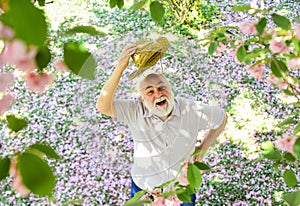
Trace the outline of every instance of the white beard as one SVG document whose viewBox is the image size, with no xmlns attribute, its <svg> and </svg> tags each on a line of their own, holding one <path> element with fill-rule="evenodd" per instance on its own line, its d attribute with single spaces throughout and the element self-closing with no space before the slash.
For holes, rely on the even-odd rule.
<svg viewBox="0 0 300 206">
<path fill-rule="evenodd" d="M 149 111 L 152 114 L 157 116 L 161 118 L 168 116 L 170 114 L 174 107 L 174 96 L 171 94 L 169 98 L 165 96 L 157 99 L 154 102 L 154 104 L 151 104 L 144 100 L 143 102 L 145 106 Z M 167 103 L 163 106 L 162 107 L 158 107 L 156 104 L 157 102 L 164 101 L 162 100 L 166 100 Z"/>
</svg>

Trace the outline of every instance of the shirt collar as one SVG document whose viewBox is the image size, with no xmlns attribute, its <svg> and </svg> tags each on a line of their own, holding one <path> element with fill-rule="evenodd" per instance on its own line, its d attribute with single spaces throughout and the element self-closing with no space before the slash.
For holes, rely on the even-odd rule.
<svg viewBox="0 0 300 206">
<path fill-rule="evenodd" d="M 180 115 L 179 111 L 179 107 L 178 102 L 176 98 L 174 98 L 174 106 L 171 116 L 178 116 Z M 142 102 L 141 102 L 144 109 L 144 115 L 142 116 L 147 117 L 151 117 L 156 115 L 151 114 L 147 108 L 146 108 Z"/>
</svg>

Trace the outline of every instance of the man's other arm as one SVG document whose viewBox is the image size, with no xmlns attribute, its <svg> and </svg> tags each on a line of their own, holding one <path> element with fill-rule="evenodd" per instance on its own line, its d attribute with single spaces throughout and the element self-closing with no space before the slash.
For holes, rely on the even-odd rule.
<svg viewBox="0 0 300 206">
<path fill-rule="evenodd" d="M 228 119 L 226 112 L 222 123 L 217 129 L 213 129 L 209 130 L 207 134 L 205 136 L 203 140 L 199 146 L 194 149 L 199 150 L 200 150 L 200 153 L 194 157 L 194 161 L 198 161 L 201 162 L 210 146 L 214 143 L 217 138 L 222 132 L 223 131 L 225 126 L 227 122 L 227 117 Z"/>
</svg>

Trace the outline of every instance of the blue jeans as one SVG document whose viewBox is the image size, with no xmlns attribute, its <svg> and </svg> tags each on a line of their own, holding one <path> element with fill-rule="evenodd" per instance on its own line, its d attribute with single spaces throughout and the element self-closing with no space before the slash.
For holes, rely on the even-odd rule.
<svg viewBox="0 0 300 206">
<path fill-rule="evenodd" d="M 142 190 L 142 189 L 137 186 L 134 182 L 135 181 L 131 180 L 132 185 L 131 186 L 130 198 L 134 197 L 135 193 L 136 193 Z M 196 195 L 195 194 L 191 194 L 193 195 L 190 195 L 192 203 L 185 202 L 179 205 L 184 206 L 195 206 Z"/>
</svg>

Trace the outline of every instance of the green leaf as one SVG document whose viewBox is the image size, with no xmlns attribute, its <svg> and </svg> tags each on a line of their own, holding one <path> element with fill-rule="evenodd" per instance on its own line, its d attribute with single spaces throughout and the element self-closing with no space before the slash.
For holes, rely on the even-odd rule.
<svg viewBox="0 0 300 206">
<path fill-rule="evenodd" d="M 9 115 L 7 116 L 6 117 L 6 118 L 8 122 L 8 128 L 12 130 L 13 131 L 17 132 L 25 128 L 28 124 L 26 120 L 25 119 L 21 119 L 16 117 L 13 115 Z"/>
<path fill-rule="evenodd" d="M 252 52 L 248 53 L 245 57 L 245 59 L 254 59 L 261 56 L 261 53 L 257 52 Z"/>
<path fill-rule="evenodd" d="M 256 26 L 256 28 L 259 34 L 262 35 L 263 32 L 267 24 L 267 19 L 266 18 L 262 18 L 258 23 Z"/>
<path fill-rule="evenodd" d="M 187 178 L 189 183 L 192 188 L 198 189 L 200 186 L 202 182 L 202 176 L 197 166 L 193 164 L 189 164 L 188 167 L 187 174 Z"/>
<path fill-rule="evenodd" d="M 73 35 L 77 33 L 84 33 L 88 34 L 92 36 L 96 36 L 98 35 L 103 36 L 107 35 L 105 33 L 97 31 L 94 27 L 90 26 L 77 26 L 70 29 L 63 34 L 64 35 Z"/>
<path fill-rule="evenodd" d="M 140 0 L 142 1 L 135 2 L 131 8 L 131 9 L 135 10 L 139 10 L 140 9 L 146 4 L 148 0 Z"/>
<path fill-rule="evenodd" d="M 142 190 L 140 191 L 136 193 L 135 193 L 134 197 L 132 197 L 129 201 L 128 199 L 127 203 L 134 202 L 134 201 L 139 199 L 148 191 L 146 190 Z"/>
<path fill-rule="evenodd" d="M 291 90 L 287 89 L 283 89 L 282 91 L 286 94 L 290 96 L 293 96 L 294 94 Z"/>
<path fill-rule="evenodd" d="M 293 134 L 293 135 L 297 135 L 299 133 L 300 129 L 300 122 L 298 122 L 298 123 L 294 129 Z"/>
<path fill-rule="evenodd" d="M 282 156 L 280 151 L 278 150 L 267 150 L 262 153 L 262 154 L 267 158 L 271 160 L 281 161 L 282 160 Z"/>
<path fill-rule="evenodd" d="M 166 199 L 171 196 L 179 194 L 180 193 L 178 193 L 175 191 L 169 191 L 167 192 L 161 193 L 162 196 Z"/>
<path fill-rule="evenodd" d="M 195 165 L 201 170 L 210 170 L 211 168 L 206 164 L 202 162 L 195 162 L 194 165 Z"/>
<path fill-rule="evenodd" d="M 57 154 L 51 147 L 43 143 L 36 143 L 32 145 L 28 148 L 27 152 L 28 151 L 30 151 L 30 149 L 35 149 L 41 152 L 47 156 L 49 158 L 60 159 L 60 156 L 58 155 Z"/>
<path fill-rule="evenodd" d="M 8 158 L 0 158 L 0 182 L 3 178 L 4 180 L 9 174 L 10 163 L 10 159 Z"/>
<path fill-rule="evenodd" d="M 297 121 L 293 119 L 295 118 L 290 117 L 286 119 L 282 122 L 278 124 L 279 127 L 286 126 L 284 125 L 296 124 L 297 122 Z"/>
<path fill-rule="evenodd" d="M 272 18 L 275 24 L 279 27 L 286 30 L 290 30 L 291 28 L 291 24 L 289 20 L 289 19 L 286 18 L 286 17 L 279 15 L 275 13 L 273 15 L 272 13 Z"/>
<path fill-rule="evenodd" d="M 30 0 L 9 0 L 9 11 L 8 16 L 9 14 L 10 23 L 15 33 L 16 38 L 22 39 L 24 41 L 29 45 L 43 46 L 46 40 L 47 36 L 47 26 L 44 14 L 44 12 L 33 5 Z"/>
<path fill-rule="evenodd" d="M 18 167 L 19 167 L 23 182 L 26 187 L 35 194 L 43 196 L 50 196 L 53 194 L 55 185 L 55 178 L 52 170 L 44 160 L 33 154 L 28 153 L 24 153 L 19 156 L 18 161 Z"/>
<path fill-rule="evenodd" d="M 299 206 L 300 202 L 300 190 L 293 192 L 291 192 L 283 194 L 283 198 L 285 202 L 286 201 L 289 205 L 290 206 Z"/>
<path fill-rule="evenodd" d="M 142 206 L 144 204 L 151 203 L 150 199 L 142 199 L 140 200 L 135 200 L 134 202 L 130 202 L 128 201 L 123 205 L 126 206 Z"/>
<path fill-rule="evenodd" d="M 279 172 L 279 163 L 277 162 L 275 162 L 272 167 L 273 167 L 273 168 L 275 172 Z"/>
<path fill-rule="evenodd" d="M 261 145 L 261 147 L 264 151 L 265 150 L 269 151 L 274 150 L 274 146 L 272 142 L 270 141 L 265 141 L 267 142 L 263 142 Z"/>
<path fill-rule="evenodd" d="M 291 162 L 295 162 L 296 160 L 296 159 L 291 153 L 287 152 L 285 152 L 283 156 L 285 159 Z"/>
<path fill-rule="evenodd" d="M 51 55 L 50 50 L 48 47 L 44 46 L 42 47 L 40 47 L 38 52 L 35 58 L 37 63 L 38 67 L 40 70 L 41 71 L 47 66 L 51 59 Z"/>
<path fill-rule="evenodd" d="M 208 49 L 208 53 L 211 55 L 213 55 L 213 53 L 217 50 L 218 44 L 218 42 L 212 42 L 209 47 Z"/>
<path fill-rule="evenodd" d="M 275 59 L 273 59 L 270 64 L 270 68 L 272 72 L 275 76 L 280 78 L 284 76 L 285 72 L 287 72 L 287 70 L 288 70 L 286 66 L 282 61 Z"/>
<path fill-rule="evenodd" d="M 300 108 L 300 102 L 294 102 L 293 104 L 296 108 Z"/>
<path fill-rule="evenodd" d="M 300 161 L 300 138 L 296 138 L 298 139 L 296 141 L 293 148 L 294 150 L 295 154 Z"/>
<path fill-rule="evenodd" d="M 117 6 L 118 0 L 110 0 L 109 2 L 110 8 L 115 8 L 113 7 Z"/>
<path fill-rule="evenodd" d="M 178 194 L 177 195 L 178 199 L 182 201 L 182 202 L 189 203 L 187 202 L 192 202 L 191 199 L 190 194 L 187 192 L 183 192 Z"/>
<path fill-rule="evenodd" d="M 165 12 L 165 10 L 163 6 L 160 2 L 156 1 L 152 1 L 154 2 L 151 2 L 150 7 L 151 18 L 156 22 L 160 23 L 161 22 Z"/>
<path fill-rule="evenodd" d="M 74 73 L 82 77 L 90 80 L 94 80 L 95 79 L 94 75 L 96 66 L 96 62 L 93 57 L 91 53 L 87 51 L 87 50 L 82 44 L 69 42 L 64 44 L 64 61 L 70 70 Z"/>
<path fill-rule="evenodd" d="M 45 0 L 38 0 L 39 7 L 40 6 L 45 6 Z"/>
<path fill-rule="evenodd" d="M 238 60 L 241 62 L 243 62 L 244 59 L 246 55 L 247 55 L 246 50 L 244 46 L 240 46 L 237 51 L 236 55 Z"/>
<path fill-rule="evenodd" d="M 294 48 L 296 52 L 300 53 L 300 44 L 298 40 L 296 39 L 294 39 L 293 42 Z"/>
<path fill-rule="evenodd" d="M 195 150 L 191 156 L 195 156 L 203 153 L 203 151 L 199 149 L 198 149 L 196 150 Z"/>
<path fill-rule="evenodd" d="M 234 11 L 247 11 L 251 9 L 251 6 L 249 5 L 245 5 L 241 6 L 235 6 L 231 9 Z"/>
<path fill-rule="evenodd" d="M 117 5 L 120 10 L 124 5 L 124 0 L 118 0 Z"/>
<path fill-rule="evenodd" d="M 283 173 L 285 174 L 283 175 L 285 183 L 290 187 L 293 187 L 297 185 L 297 180 L 295 175 L 293 171 L 291 170 L 287 170 Z"/>
</svg>

